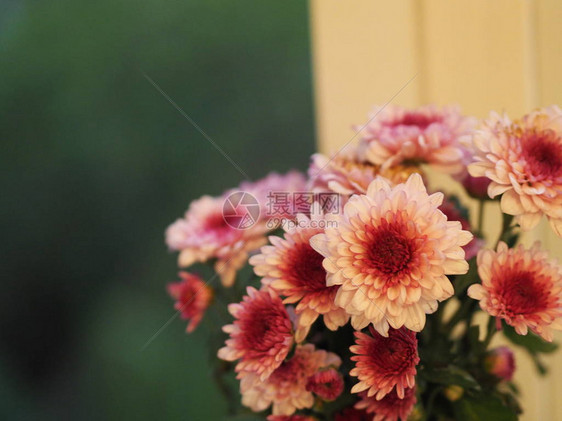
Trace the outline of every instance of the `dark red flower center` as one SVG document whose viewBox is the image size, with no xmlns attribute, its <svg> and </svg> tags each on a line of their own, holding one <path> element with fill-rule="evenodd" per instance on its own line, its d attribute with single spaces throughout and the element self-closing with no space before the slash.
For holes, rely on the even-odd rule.
<svg viewBox="0 0 562 421">
<path fill-rule="evenodd" d="M 521 315 L 530 314 L 544 310 L 547 306 L 547 302 L 548 296 L 544 286 L 535 279 L 535 273 L 519 271 L 510 273 L 503 274 L 502 281 L 497 283 L 497 293 L 500 297 L 501 302 L 504 303 L 505 311 L 514 315 Z"/>
<path fill-rule="evenodd" d="M 414 333 L 406 329 L 401 329 L 397 330 L 391 329 L 389 332 L 389 337 L 384 337 L 375 331 L 371 330 L 373 338 L 369 345 L 369 354 L 372 359 L 372 363 L 376 365 L 379 371 L 395 374 L 400 373 L 404 373 L 419 362 L 417 350 L 417 340 Z"/>
<path fill-rule="evenodd" d="M 291 251 L 288 260 L 290 266 L 286 269 L 288 273 L 291 283 L 308 291 L 321 291 L 326 289 L 326 272 L 322 265 L 324 257 L 314 250 L 309 244 L 302 243 L 295 246 Z"/>
<path fill-rule="evenodd" d="M 208 215 L 205 221 L 205 228 L 211 230 L 229 230 L 230 226 L 226 222 L 222 214 L 223 213 L 213 213 Z"/>
<path fill-rule="evenodd" d="M 552 177 L 562 175 L 562 139 L 556 135 L 554 131 L 548 129 L 540 132 L 532 131 L 524 134 L 522 139 L 523 155 L 530 166 L 529 170 L 533 176 Z"/>
<path fill-rule="evenodd" d="M 411 126 L 416 126 L 422 130 L 426 129 L 430 124 L 441 122 L 441 117 L 437 116 L 430 116 L 422 113 L 410 112 L 406 112 L 402 118 L 398 120 L 393 124 L 396 126 L 400 125 Z"/>
<path fill-rule="evenodd" d="M 408 267 L 413 255 L 413 249 L 411 240 L 405 236 L 399 226 L 386 225 L 377 229 L 372 235 L 367 255 L 370 266 L 380 273 L 387 275 L 392 275 L 399 274 Z"/>
<path fill-rule="evenodd" d="M 243 340 L 249 350 L 249 354 L 265 352 L 271 350 L 275 345 L 284 341 L 286 337 L 291 335 L 290 331 L 291 327 L 289 318 L 280 300 L 278 304 L 267 301 L 258 304 L 255 301 L 252 309 L 240 319 L 240 329 L 243 334 Z"/>
</svg>

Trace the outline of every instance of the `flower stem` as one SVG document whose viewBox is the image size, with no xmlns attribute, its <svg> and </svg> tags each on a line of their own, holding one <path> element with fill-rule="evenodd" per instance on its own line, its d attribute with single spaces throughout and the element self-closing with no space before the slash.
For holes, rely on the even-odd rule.
<svg viewBox="0 0 562 421">
<path fill-rule="evenodd" d="M 490 316 L 488 322 L 487 327 L 487 331 L 486 336 L 483 343 L 485 349 L 489 346 L 490 342 L 497 330 L 496 327 L 496 319 L 492 316 Z"/>
<path fill-rule="evenodd" d="M 495 249 L 497 249 L 497 247 L 500 241 L 505 241 L 508 239 L 512 229 L 511 224 L 513 220 L 514 216 L 503 213 L 502 216 L 503 216 L 502 225 L 502 229 L 499 237 L 494 248 Z"/>
</svg>

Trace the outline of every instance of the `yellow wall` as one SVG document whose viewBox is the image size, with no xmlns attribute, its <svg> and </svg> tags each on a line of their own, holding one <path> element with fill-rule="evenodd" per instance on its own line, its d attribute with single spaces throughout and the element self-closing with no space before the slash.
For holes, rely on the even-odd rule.
<svg viewBox="0 0 562 421">
<path fill-rule="evenodd" d="M 411 78 L 416 76 L 392 101 L 397 104 L 412 106 L 428 103 L 446 104 L 454 102 L 460 104 L 466 113 L 485 118 L 490 110 L 506 111 L 515 117 L 536 107 L 553 103 L 562 104 L 562 2 L 555 0 L 526 1 L 520 0 L 350 0 L 311 0 L 311 16 L 318 142 L 324 152 L 336 151 L 353 137 L 352 125 L 365 123 L 368 112 L 374 104 L 383 104 L 392 98 Z M 551 367 L 551 374 L 546 378 L 537 378 L 528 357 L 517 354 L 518 369 L 516 378 L 523 392 L 524 420 L 562 420 L 562 405 L 557 397 L 562 391 L 562 351 L 547 360 Z M 526 237 L 525 243 L 539 238 L 560 259 L 562 255 L 562 240 L 552 234 L 545 223 Z M 486 211 L 486 227 L 494 234 L 497 227 L 498 211 L 492 204 Z M 433 178 L 433 187 L 454 191 L 452 182 Z"/>
</svg>

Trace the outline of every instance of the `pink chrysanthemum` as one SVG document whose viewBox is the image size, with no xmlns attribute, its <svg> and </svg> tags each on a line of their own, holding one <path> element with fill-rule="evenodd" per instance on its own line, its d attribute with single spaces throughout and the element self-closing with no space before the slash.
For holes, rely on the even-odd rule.
<svg viewBox="0 0 562 421">
<path fill-rule="evenodd" d="M 311 408 L 314 403 L 313 393 L 306 390 L 306 385 L 309 378 L 319 370 L 330 366 L 339 367 L 341 360 L 337 355 L 321 350 L 316 350 L 312 344 L 297 346 L 292 358 L 286 361 L 265 380 L 260 380 L 256 374 L 250 374 L 242 378 L 240 388 L 242 396 L 242 403 L 257 412 L 264 410 L 273 404 L 272 415 L 292 415 L 297 409 Z"/>
<path fill-rule="evenodd" d="M 355 332 L 356 344 L 350 347 L 352 353 L 357 354 L 350 359 L 355 362 L 355 367 L 350 371 L 350 375 L 358 377 L 359 381 L 352 389 L 352 393 L 366 391 L 368 397 L 375 396 L 378 401 L 395 388 L 399 398 L 404 398 L 405 389 L 415 387 L 416 366 L 419 362 L 417 347 L 417 341 L 415 333 L 404 328 L 398 330 L 390 329 L 388 337 L 384 337 L 371 328 L 371 336 L 360 332 Z"/>
<path fill-rule="evenodd" d="M 239 374 L 239 378 L 243 376 L 249 372 L 258 376 L 264 381 L 271 373 L 281 365 L 293 345 L 293 330 L 290 318 L 281 300 L 273 290 L 265 288 L 259 291 L 252 287 L 247 287 L 248 295 L 243 297 L 243 302 L 228 305 L 229 312 L 236 318 L 234 323 L 223 327 L 223 331 L 229 334 L 230 338 L 226 340 L 226 346 L 218 350 L 218 357 L 228 361 L 240 360 L 235 369 Z"/>
<path fill-rule="evenodd" d="M 261 208 L 260 219 L 266 223 L 269 229 L 275 228 L 271 223 L 272 220 L 287 219 L 294 219 L 297 213 L 308 213 L 311 202 L 302 199 L 306 191 L 306 179 L 304 175 L 297 171 L 292 171 L 282 175 L 274 172 L 262 179 L 255 182 L 242 182 L 238 190 L 247 192 L 254 196 L 257 200 Z"/>
<path fill-rule="evenodd" d="M 482 284 L 471 285 L 468 290 L 468 296 L 480 301 L 480 307 L 492 316 L 503 319 L 521 335 L 526 335 L 529 328 L 549 342 L 553 340 L 552 329 L 562 330 L 562 269 L 555 259 L 550 260 L 547 253 L 540 249 L 540 245 L 537 241 L 530 249 L 525 249 L 522 245 L 510 250 L 505 243 L 500 242 L 496 252 L 488 249 L 481 250 L 477 257 L 478 271 Z"/>
<path fill-rule="evenodd" d="M 372 421 L 395 421 L 399 420 L 406 421 L 412 411 L 417 400 L 415 392 L 415 388 L 410 388 L 405 390 L 404 398 L 399 398 L 395 390 L 386 395 L 383 399 L 378 400 L 374 397 L 368 397 L 366 393 L 361 394 L 361 400 L 354 406 L 358 409 L 363 409 L 368 413 L 372 413 L 375 415 Z"/>
<path fill-rule="evenodd" d="M 325 401 L 332 401 L 339 397 L 343 391 L 344 387 L 344 383 L 342 375 L 334 368 L 327 369 L 318 371 L 308 378 L 306 385 L 306 390 L 312 392 Z"/>
<path fill-rule="evenodd" d="M 428 195 L 420 174 L 412 174 L 407 182 L 392 188 L 386 180 L 378 178 L 370 184 L 366 195 L 353 195 L 345 206 L 343 215 L 328 215 L 325 234 L 318 234 L 311 238 L 311 245 L 325 257 L 323 264 L 328 273 L 327 285 L 341 285 L 334 301 L 350 315 L 353 327 L 359 331 L 370 323 L 384 336 L 388 334 L 389 323 L 395 330 L 403 326 L 418 332 L 425 326 L 425 315 L 436 311 L 438 302 L 448 298 L 454 293 L 453 288 L 446 275 L 467 273 L 468 267 L 462 247 L 472 239 L 472 234 L 462 230 L 459 221 L 449 221 L 438 208 L 444 197 L 441 193 Z"/>
<path fill-rule="evenodd" d="M 440 109 L 434 106 L 424 106 L 412 110 L 397 106 L 389 105 L 384 107 L 378 107 L 373 112 L 374 117 L 364 130 L 365 134 L 361 142 L 360 149 L 367 160 L 384 168 L 392 167 L 402 163 L 418 162 L 430 164 L 437 169 L 450 174 L 462 172 L 463 168 L 461 147 L 458 139 L 469 132 L 475 123 L 474 119 L 461 115 L 458 107 L 444 107 Z"/>
<path fill-rule="evenodd" d="M 283 238 L 271 236 L 270 240 L 273 245 L 261 247 L 261 254 L 253 256 L 250 260 L 256 274 L 263 277 L 262 283 L 274 289 L 277 293 L 285 298 L 284 303 L 297 303 L 295 310 L 297 317 L 296 339 L 300 343 L 307 335 L 311 326 L 319 315 L 323 315 L 324 323 L 329 329 L 334 330 L 348 322 L 349 317 L 343 309 L 335 304 L 334 300 L 338 286 L 326 286 L 326 272 L 322 265 L 323 258 L 308 242 L 313 235 L 323 232 L 324 221 L 322 215 L 314 212 L 310 219 L 302 214 L 298 214 L 296 224 L 284 224 L 285 233 Z"/>
<path fill-rule="evenodd" d="M 308 170 L 309 180 L 309 190 L 316 192 L 323 192 L 330 191 L 344 195 L 349 195 L 361 192 L 365 192 L 369 184 L 379 173 L 380 167 L 361 160 L 357 157 L 356 147 L 349 146 L 330 158 L 324 155 L 319 153 L 312 155 L 310 166 Z"/>
<path fill-rule="evenodd" d="M 515 369 L 515 358 L 512 350 L 506 346 L 501 346 L 491 350 L 485 358 L 484 361 L 484 365 L 487 371 L 500 379 L 509 381 L 512 379 Z"/>
<path fill-rule="evenodd" d="M 501 208 L 504 213 L 516 216 L 516 220 L 524 230 L 529 230 L 536 226 L 543 214 L 547 216 L 552 227 L 558 236 L 562 236 L 562 110 L 555 105 L 526 115 L 520 120 L 512 122 L 506 115 L 501 116 L 493 112 L 481 129 L 475 132 L 473 141 L 477 149 L 476 162 L 468 166 L 472 176 L 484 176 L 492 180 L 487 191 L 491 198 L 501 194 Z"/>
<path fill-rule="evenodd" d="M 360 159 L 356 148 L 349 146 L 347 148 L 330 158 L 319 153 L 312 155 L 311 163 L 308 171 L 309 177 L 308 187 L 311 191 L 320 193 L 325 192 L 332 192 L 337 193 L 345 197 L 354 194 L 365 194 L 369 184 L 379 175 L 388 179 L 394 184 L 404 183 L 412 173 L 421 171 L 417 166 L 397 166 L 383 170 L 379 166 Z"/>
<path fill-rule="evenodd" d="M 167 289 L 170 296 L 175 300 L 174 308 L 179 311 L 182 319 L 190 320 L 186 330 L 189 334 L 195 329 L 200 322 L 213 297 L 212 289 L 199 277 L 193 274 L 186 272 L 179 272 L 179 276 L 182 280 L 178 282 L 168 284 Z"/>
<path fill-rule="evenodd" d="M 267 421 L 317 421 L 317 418 L 311 416 L 294 414 L 295 415 L 270 415 L 267 417 Z"/>
<path fill-rule="evenodd" d="M 181 251 L 177 260 L 180 267 L 187 267 L 196 262 L 204 262 L 212 258 L 216 259 L 215 270 L 220 276 L 224 286 L 231 286 L 234 281 L 236 273 L 246 262 L 250 252 L 258 249 L 267 242 L 265 235 L 267 230 L 264 224 L 256 224 L 248 229 L 238 229 L 228 224 L 223 215 L 223 208 L 226 196 L 216 197 L 204 196 L 198 200 L 192 202 L 183 219 L 179 219 L 167 228 L 166 235 L 166 242 L 171 250 Z"/>
<path fill-rule="evenodd" d="M 463 230 L 468 231 L 472 230 L 469 220 L 464 216 L 459 208 L 452 199 L 454 198 L 445 197 L 443 203 L 439 208 L 445 215 L 449 221 L 459 221 Z M 469 260 L 477 255 L 478 251 L 484 246 L 485 242 L 482 238 L 473 237 L 473 239 L 467 244 L 462 247 L 465 252 L 465 259 Z"/>
</svg>

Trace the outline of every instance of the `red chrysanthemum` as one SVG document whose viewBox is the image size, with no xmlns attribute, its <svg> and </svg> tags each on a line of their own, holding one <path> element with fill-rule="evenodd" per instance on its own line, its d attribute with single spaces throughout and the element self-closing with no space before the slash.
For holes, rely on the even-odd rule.
<svg viewBox="0 0 562 421">
<path fill-rule="evenodd" d="M 480 307 L 491 315 L 505 320 L 507 324 L 513 326 L 518 334 L 525 336 L 530 329 L 548 341 L 553 341 L 552 329 L 562 330 L 562 269 L 556 260 L 549 258 L 548 254 L 540 249 L 540 245 L 537 241 L 531 249 L 525 249 L 522 245 L 510 250 L 505 243 L 500 242 L 496 252 L 492 250 L 481 250 L 477 257 L 478 271 L 482 284 L 471 285 L 468 290 L 468 296 L 480 301 Z"/>
<path fill-rule="evenodd" d="M 230 338 L 226 340 L 226 346 L 220 349 L 218 353 L 219 358 L 229 361 L 240 360 L 235 369 L 239 374 L 239 378 L 249 372 L 257 374 L 264 381 L 274 370 L 280 366 L 287 355 L 293 343 L 293 330 L 290 318 L 281 300 L 273 290 L 265 288 L 258 291 L 254 288 L 248 286 L 247 291 L 248 295 L 244 297 L 242 303 L 230 304 L 228 308 L 230 312 L 236 319 L 234 323 L 223 327 L 223 331 L 229 334 Z"/>
<path fill-rule="evenodd" d="M 372 421 L 372 416 L 368 415 L 364 410 L 360 410 L 353 407 L 348 407 L 339 412 L 335 414 L 334 421 Z"/>
<path fill-rule="evenodd" d="M 417 339 L 415 333 L 405 328 L 397 329 L 390 329 L 388 337 L 382 336 L 371 327 L 370 331 L 372 336 L 359 332 L 355 332 L 356 344 L 349 348 L 356 355 L 351 358 L 355 363 L 355 367 L 350 371 L 350 375 L 358 377 L 359 381 L 352 389 L 352 393 L 366 391 L 368 397 L 374 396 L 379 400 L 395 389 L 398 397 L 403 399 L 406 389 L 414 387 L 415 383 L 416 367 L 419 361 L 417 346 Z"/>
<path fill-rule="evenodd" d="M 262 283 L 272 288 L 280 295 L 284 297 L 284 303 L 297 303 L 295 310 L 297 317 L 297 324 L 296 341 L 301 342 L 306 336 L 311 326 L 319 315 L 323 315 L 325 325 L 331 330 L 335 330 L 346 323 L 349 318 L 344 309 L 335 304 L 334 299 L 339 287 L 326 285 L 326 272 L 322 265 L 323 256 L 313 249 L 309 242 L 312 236 L 322 232 L 324 220 L 321 215 L 313 213 L 310 219 L 302 214 L 298 215 L 296 224 L 284 224 L 285 233 L 283 239 L 272 235 L 269 239 L 273 245 L 261 247 L 261 254 L 252 257 L 250 261 L 256 274 L 263 277 Z"/>
<path fill-rule="evenodd" d="M 358 409 L 363 409 L 368 413 L 372 413 L 375 415 L 372 421 L 395 421 L 399 420 L 406 421 L 409 415 L 412 411 L 417 400 L 415 392 L 415 388 L 407 388 L 404 393 L 404 398 L 399 398 L 395 390 L 388 394 L 383 399 L 378 400 L 374 397 L 368 397 L 366 393 L 361 394 L 361 400 L 354 406 Z"/>
<path fill-rule="evenodd" d="M 175 300 L 174 308 L 180 312 L 180 317 L 190 321 L 186 329 L 188 333 L 192 332 L 200 322 L 213 297 L 212 289 L 198 276 L 187 272 L 179 272 L 179 276 L 182 280 L 178 282 L 168 284 L 167 289 L 170 296 Z"/>
<path fill-rule="evenodd" d="M 273 372 L 267 379 L 262 380 L 252 372 L 241 379 L 240 389 L 242 396 L 242 403 L 257 412 L 264 410 L 273 404 L 272 414 L 277 415 L 292 415 L 297 409 L 311 408 L 315 402 L 312 392 L 306 390 L 307 381 L 317 371 L 331 366 L 338 367 L 341 363 L 340 358 L 335 354 L 321 350 L 316 350 L 312 343 L 296 347 L 294 355 Z"/>
<path fill-rule="evenodd" d="M 331 368 L 319 371 L 311 376 L 307 381 L 306 388 L 307 391 L 311 391 L 325 401 L 331 401 L 340 396 L 343 391 L 344 383 L 342 375 L 334 368 Z"/>
</svg>

